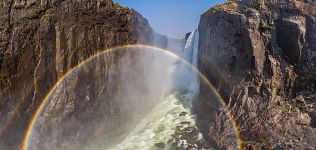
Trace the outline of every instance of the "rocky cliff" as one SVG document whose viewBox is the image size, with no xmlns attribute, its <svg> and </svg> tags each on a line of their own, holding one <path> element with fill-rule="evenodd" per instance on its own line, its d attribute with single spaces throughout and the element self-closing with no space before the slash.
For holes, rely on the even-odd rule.
<svg viewBox="0 0 316 150">
<path fill-rule="evenodd" d="M 316 147 L 316 66 L 316 6 L 314 1 L 284 1 L 280 0 L 272 1 L 268 0 L 264 1 L 248 1 L 230 1 L 224 4 L 215 6 L 202 15 L 199 27 L 200 36 L 199 51 L 199 68 L 213 83 L 224 98 L 227 104 L 230 108 L 239 128 L 245 147 L 249 149 L 312 149 Z M 219 120 L 211 120 L 207 123 L 200 124 L 201 128 L 209 135 L 214 135 L 214 123 Z M 207 112 L 208 108 L 201 108 L 197 116 L 201 116 Z M 200 91 L 203 92 L 203 86 Z"/>
<path fill-rule="evenodd" d="M 40 102 L 57 80 L 63 76 L 68 70 L 87 58 L 102 50 L 120 45 L 132 44 L 141 41 L 145 43 L 149 42 L 153 32 L 148 23 L 142 16 L 133 10 L 118 5 L 110 0 L 54 0 L 50 1 L 44 0 L 2 0 L 0 3 L 0 107 L 0 147 L 6 149 L 14 149 L 20 144 L 21 138 L 28 123 L 30 118 Z"/>
</svg>

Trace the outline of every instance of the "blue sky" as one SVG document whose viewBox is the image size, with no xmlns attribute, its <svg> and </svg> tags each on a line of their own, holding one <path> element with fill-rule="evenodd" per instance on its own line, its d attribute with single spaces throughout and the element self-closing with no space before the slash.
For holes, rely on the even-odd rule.
<svg viewBox="0 0 316 150">
<path fill-rule="evenodd" d="M 225 0 L 113 0 L 120 4 L 134 9 L 140 13 L 149 20 L 150 25 L 157 31 L 164 34 L 168 35 L 172 37 L 183 38 L 185 34 L 194 30 L 198 25 L 199 20 L 202 13 L 208 10 L 208 9 L 216 4 L 225 2 Z"/>
</svg>

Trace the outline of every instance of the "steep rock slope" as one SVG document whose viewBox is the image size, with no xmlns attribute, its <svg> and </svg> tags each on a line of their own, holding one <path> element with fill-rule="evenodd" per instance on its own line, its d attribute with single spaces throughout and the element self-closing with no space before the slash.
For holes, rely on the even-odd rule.
<svg viewBox="0 0 316 150">
<path fill-rule="evenodd" d="M 316 101 L 316 65 L 316 23 L 315 19 L 316 15 L 316 6 L 314 2 L 310 1 L 248 1 L 230 1 L 224 4 L 215 6 L 202 15 L 199 27 L 200 36 L 199 57 L 199 68 L 213 83 L 219 91 L 232 111 L 232 113 L 239 127 L 242 138 L 245 142 L 245 146 L 250 149 L 254 148 L 261 149 L 273 148 L 312 149 L 316 147 L 315 109 Z M 216 129 L 221 130 L 213 126 L 219 121 L 211 120 L 207 123 L 200 124 L 201 128 L 209 134 L 215 134 Z M 204 107 L 198 111 L 198 116 L 202 116 L 209 109 Z M 203 86 L 200 91 L 203 92 Z"/>
<path fill-rule="evenodd" d="M 38 105 L 50 89 L 56 82 L 60 78 L 70 69 L 85 59 L 101 50 L 121 45 L 136 43 L 142 37 L 141 41 L 145 43 L 150 41 L 152 31 L 146 19 L 133 10 L 118 5 L 110 0 L 82 0 L 78 1 L 70 0 L 55 0 L 51 1 L 41 0 L 4 0 L 0 2 L 0 92 L 0 119 L 1 123 L 0 140 L 0 147 L 6 149 L 13 149 L 18 146 L 22 136 L 31 116 Z"/>
</svg>

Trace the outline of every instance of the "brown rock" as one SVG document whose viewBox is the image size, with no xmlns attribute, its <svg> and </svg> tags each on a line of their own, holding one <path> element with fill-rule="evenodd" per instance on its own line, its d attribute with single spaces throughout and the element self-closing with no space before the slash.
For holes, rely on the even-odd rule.
<svg viewBox="0 0 316 150">
<path fill-rule="evenodd" d="M 306 135 L 302 142 L 298 143 L 295 148 L 298 149 L 303 149 L 316 146 L 314 141 L 316 133 L 316 129 L 309 125 L 311 119 L 305 114 L 300 114 L 298 123 L 307 125 L 305 128 L 297 124 L 295 112 L 290 111 L 295 109 L 284 109 L 280 102 L 289 101 L 301 91 L 315 91 L 316 74 L 315 73 L 315 54 L 316 50 L 315 43 L 315 28 L 316 4 L 306 1 L 260 1 L 260 6 L 252 1 L 244 1 L 230 1 L 227 3 L 211 9 L 202 16 L 199 26 L 200 37 L 199 54 L 199 68 L 204 75 L 214 84 L 226 101 L 228 106 L 233 110 L 236 121 L 241 131 L 242 138 L 247 141 L 252 141 L 264 144 L 267 141 L 283 141 L 282 138 L 289 139 L 301 136 Z M 195 105 L 198 115 L 198 125 L 211 135 L 215 134 L 212 129 L 216 128 L 218 120 L 214 120 L 215 117 L 209 117 L 208 121 L 202 116 L 210 112 L 210 107 L 203 106 L 203 98 L 200 98 L 200 102 Z M 206 86 L 201 86 L 201 92 L 207 92 Z M 221 131 L 220 136 L 226 133 Z M 205 128 L 208 124 L 211 128 Z M 304 147 L 304 142 L 307 143 Z M 278 128 L 279 125 L 282 129 Z"/>
<path fill-rule="evenodd" d="M 297 119 L 297 123 L 301 125 L 309 125 L 311 123 L 311 119 L 309 115 L 306 113 L 303 113 L 299 114 Z"/>
<path fill-rule="evenodd" d="M 140 37 L 150 37 L 153 32 L 148 23 L 142 16 L 133 10 L 118 5 L 110 0 L 97 0 L 93 1 L 87 0 L 76 1 L 72 0 L 54 0 L 50 1 L 46 0 L 5 0 L 0 2 L 0 110 L 0 120 L 4 120 L 5 123 L 0 125 L 0 147 L 6 149 L 14 149 L 18 147 L 21 141 L 22 136 L 31 116 L 38 105 L 51 88 L 68 70 L 87 58 L 92 55 L 102 50 L 120 45 L 136 43 Z M 63 107 L 61 102 L 56 102 L 58 110 L 68 107 L 66 114 L 70 114 L 73 110 L 75 104 L 70 103 Z M 152 39 L 144 38 L 141 43 L 149 42 Z"/>
</svg>

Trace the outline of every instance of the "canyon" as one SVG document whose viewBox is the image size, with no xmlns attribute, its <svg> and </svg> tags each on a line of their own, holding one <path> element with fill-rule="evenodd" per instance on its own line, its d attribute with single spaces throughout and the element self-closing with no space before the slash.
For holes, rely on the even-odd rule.
<svg viewBox="0 0 316 150">
<path fill-rule="evenodd" d="M 202 134 L 206 142 L 205 146 L 210 146 L 214 149 L 314 149 L 316 145 L 316 2 L 311 0 L 297 1 L 273 0 L 258 1 L 244 0 L 232 0 L 214 7 L 202 14 L 198 28 L 186 36 L 185 40 L 171 39 L 154 31 L 150 26 L 147 20 L 134 10 L 120 5 L 109 0 L 2 0 L 0 4 L 0 134 L 0 149 L 19 149 L 29 123 L 41 102 L 58 81 L 70 70 L 88 58 L 104 50 L 119 46 L 135 44 L 144 44 L 172 50 L 194 65 L 213 85 L 225 102 L 227 110 L 217 102 L 210 104 L 210 99 L 217 99 L 216 93 L 209 93 L 210 87 L 202 78 L 190 84 L 189 88 L 198 89 L 199 93 L 192 105 L 197 128 Z M 157 59 L 149 69 L 142 64 L 150 64 L 155 58 L 150 54 L 128 48 L 124 50 L 111 53 L 92 61 L 88 66 L 79 69 L 74 75 L 58 86 L 42 118 L 47 124 L 41 126 L 38 134 L 41 138 L 37 143 L 37 149 L 47 149 L 47 142 L 63 143 L 57 138 L 74 139 L 79 143 L 88 143 L 87 138 L 93 138 L 90 132 L 96 130 L 95 126 L 100 122 L 99 117 L 105 114 L 110 124 L 102 130 L 103 136 L 120 135 L 117 139 L 112 139 L 103 143 L 105 147 L 128 135 L 121 134 L 137 125 L 135 122 L 145 115 L 155 103 L 155 98 L 151 97 L 152 101 L 148 102 L 143 97 L 126 95 L 125 79 L 131 79 L 130 86 L 138 85 L 143 91 L 165 94 L 170 86 L 166 85 L 158 89 L 149 87 L 138 78 L 158 80 L 167 74 L 161 66 L 175 64 L 169 58 Z M 242 143 L 239 148 L 234 141 L 237 137 L 231 132 L 232 126 L 227 114 L 231 115 L 238 127 Z M 79 124 L 85 129 L 84 137 L 76 137 L 79 130 L 72 128 Z M 125 97 L 130 98 L 134 105 L 121 105 Z M 74 144 L 60 147 L 72 149 L 84 148 Z M 139 118 L 135 120 L 129 119 L 136 114 Z M 152 72 L 149 77 L 141 72 Z M 99 97 L 108 97 L 104 103 Z M 134 74 L 128 74 L 127 70 L 133 70 Z M 163 71 L 153 72 L 156 68 Z M 139 65 L 138 61 L 144 59 Z M 151 83 L 152 86 L 159 83 Z"/>
</svg>

